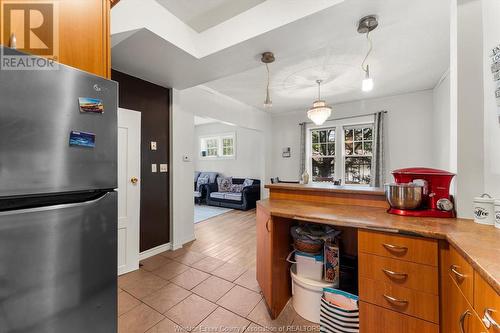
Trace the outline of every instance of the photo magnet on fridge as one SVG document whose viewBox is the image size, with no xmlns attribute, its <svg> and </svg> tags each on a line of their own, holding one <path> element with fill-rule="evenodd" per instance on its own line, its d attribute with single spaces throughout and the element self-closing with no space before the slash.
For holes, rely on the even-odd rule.
<svg viewBox="0 0 500 333">
<path fill-rule="evenodd" d="M 71 146 L 78 146 L 88 148 L 94 148 L 95 146 L 95 134 L 91 133 L 84 132 L 78 131 L 71 131 L 70 135 L 69 144 Z"/>
<path fill-rule="evenodd" d="M 104 109 L 103 105 L 102 100 L 93 98 L 79 97 L 79 102 L 80 112 L 85 113 L 96 113 L 100 114 L 104 113 Z"/>
</svg>

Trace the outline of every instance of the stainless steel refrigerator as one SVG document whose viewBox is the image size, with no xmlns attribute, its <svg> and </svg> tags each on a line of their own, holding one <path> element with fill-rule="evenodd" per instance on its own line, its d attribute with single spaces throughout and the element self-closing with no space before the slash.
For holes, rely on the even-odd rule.
<svg viewBox="0 0 500 333">
<path fill-rule="evenodd" d="M 117 331 L 117 191 L 117 83 L 60 64 L 58 70 L 0 70 L 0 333 L 112 333 Z"/>
</svg>

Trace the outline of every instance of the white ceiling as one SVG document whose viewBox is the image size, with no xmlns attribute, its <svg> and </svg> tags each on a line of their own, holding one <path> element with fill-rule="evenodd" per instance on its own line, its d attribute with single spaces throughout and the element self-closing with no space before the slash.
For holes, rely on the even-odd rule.
<svg viewBox="0 0 500 333">
<path fill-rule="evenodd" d="M 219 24 L 265 1 L 266 0 L 155 0 L 161 5 L 196 31 L 201 32 Z"/>
<path fill-rule="evenodd" d="M 245 103 L 262 109 L 266 80 L 265 68 L 260 62 L 260 53 L 270 50 L 275 53 L 277 60 L 271 67 L 271 90 L 273 102 L 272 112 L 306 110 L 316 96 L 315 79 L 325 79 L 321 95 L 331 104 L 433 88 L 449 65 L 449 7 L 447 1 L 425 0 L 316 0 L 312 2 L 304 0 L 268 0 L 199 34 L 194 33 L 192 29 L 182 30 L 182 22 L 154 0 L 127 0 L 119 3 L 112 11 L 113 68 L 164 86 L 183 89 L 201 84 Z M 356 32 L 358 18 L 368 14 L 378 14 L 380 22 L 379 28 L 372 33 L 374 51 L 368 61 L 376 87 L 371 93 L 362 93 L 360 87 L 363 74 L 360 65 L 367 49 L 366 38 Z"/>
</svg>

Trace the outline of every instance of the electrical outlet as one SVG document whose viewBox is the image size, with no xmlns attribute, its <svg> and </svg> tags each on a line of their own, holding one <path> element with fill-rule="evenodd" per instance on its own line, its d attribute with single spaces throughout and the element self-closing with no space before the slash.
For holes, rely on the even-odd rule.
<svg viewBox="0 0 500 333">
<path fill-rule="evenodd" d="M 161 173 L 165 173 L 168 172 L 168 164 L 160 164 L 160 171 Z"/>
<path fill-rule="evenodd" d="M 151 148 L 152 151 L 156 151 L 157 149 L 157 143 L 156 141 L 152 141 L 150 144 Z"/>
</svg>

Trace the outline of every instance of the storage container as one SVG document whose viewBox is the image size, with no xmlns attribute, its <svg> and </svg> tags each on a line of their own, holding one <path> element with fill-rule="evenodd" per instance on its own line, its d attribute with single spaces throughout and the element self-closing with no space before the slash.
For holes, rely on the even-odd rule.
<svg viewBox="0 0 500 333">
<path fill-rule="evenodd" d="M 479 224 L 491 225 L 495 225 L 495 203 L 494 205 L 495 200 L 489 195 L 485 193 L 479 197 L 474 198 L 474 221 Z"/>
<path fill-rule="evenodd" d="M 292 304 L 295 310 L 302 318 L 315 323 L 320 323 L 320 318 L 321 300 L 324 288 L 332 287 L 332 284 L 327 282 L 311 280 L 297 274 L 296 264 L 293 264 L 290 270 L 292 281 Z"/>
<path fill-rule="evenodd" d="M 333 283 L 334 288 L 338 288 L 340 283 L 340 253 L 338 244 L 335 241 L 335 239 L 329 239 L 325 241 L 324 247 L 325 269 L 324 280 Z"/>
<path fill-rule="evenodd" d="M 324 258 L 322 254 L 314 254 L 306 253 L 298 251 L 294 251 L 288 256 L 287 260 L 291 263 L 296 264 L 297 268 L 297 275 L 310 279 L 318 281 L 322 281 L 324 263 L 323 265 Z M 292 254 L 295 254 L 295 261 L 291 260 Z"/>
<path fill-rule="evenodd" d="M 320 307 L 320 332 L 325 333 L 336 333 L 340 332 L 347 333 L 359 333 L 359 314 L 358 297 L 343 291 L 329 288 L 325 288 L 325 296 L 321 298 Z M 338 304 L 333 304 L 327 300 L 326 295 L 328 292 L 331 299 L 332 293 L 338 302 Z"/>
</svg>

